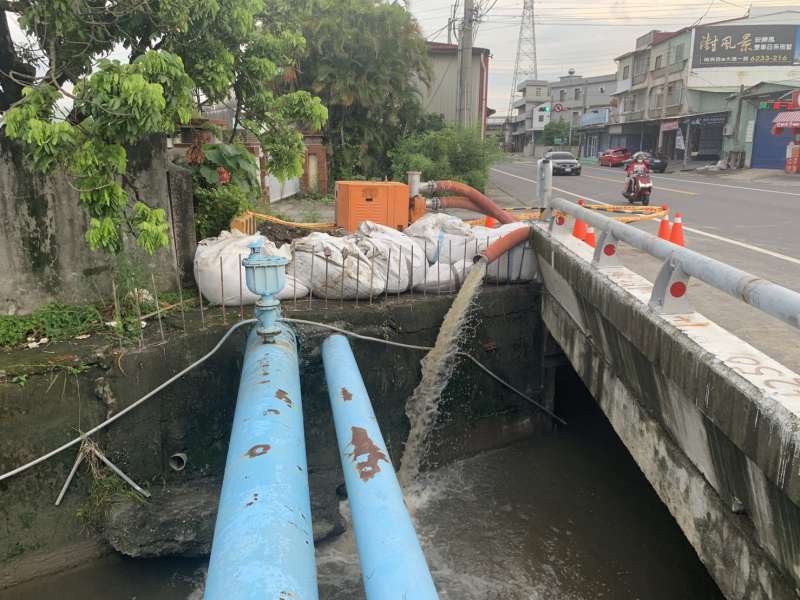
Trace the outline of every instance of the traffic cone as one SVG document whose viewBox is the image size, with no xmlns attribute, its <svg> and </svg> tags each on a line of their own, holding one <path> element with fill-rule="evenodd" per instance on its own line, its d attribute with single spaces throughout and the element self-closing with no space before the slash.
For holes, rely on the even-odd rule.
<svg viewBox="0 0 800 600">
<path fill-rule="evenodd" d="M 660 222 L 658 234 L 658 237 L 664 240 L 670 241 L 671 225 L 668 213 L 665 213 Z"/>
<path fill-rule="evenodd" d="M 682 214 L 676 212 L 674 222 L 670 234 L 669 241 L 684 248 L 685 244 L 683 231 L 682 218 Z"/>
<path fill-rule="evenodd" d="M 496 227 L 496 223 L 494 218 L 489 216 L 487 216 L 485 220 L 485 227 L 488 228 L 492 228 L 492 229 Z"/>
<path fill-rule="evenodd" d="M 595 235 L 593 227 L 588 227 L 585 236 L 582 240 L 592 247 L 596 247 L 596 242 Z"/>
<path fill-rule="evenodd" d="M 586 223 L 577 218 L 576 218 L 572 234 L 575 237 L 582 240 L 586 237 L 587 231 L 587 227 Z M 577 203 L 581 206 L 585 205 L 584 199 L 579 199 Z"/>
</svg>

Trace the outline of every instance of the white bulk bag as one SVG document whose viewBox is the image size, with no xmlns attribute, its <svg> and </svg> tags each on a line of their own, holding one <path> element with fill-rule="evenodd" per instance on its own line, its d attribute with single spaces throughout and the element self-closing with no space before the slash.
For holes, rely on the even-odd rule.
<svg viewBox="0 0 800 600">
<path fill-rule="evenodd" d="M 405 229 L 404 233 L 415 241 L 419 247 L 423 249 L 430 264 L 438 262 L 454 263 L 467 257 L 474 243 L 470 244 L 469 240 L 473 237 L 470 226 L 459 218 L 443 213 L 428 213 Z"/>
<path fill-rule="evenodd" d="M 527 243 L 518 245 L 508 252 L 502 255 L 495 261 L 487 267 L 486 282 L 505 282 L 532 281 L 536 272 L 536 260 L 532 249 L 526 246 Z M 522 221 L 503 225 L 494 229 L 478 226 L 472 228 L 473 232 L 477 241 L 477 247 L 482 250 L 502 237 L 518 229 L 530 226 Z"/>
<path fill-rule="evenodd" d="M 423 251 L 413 239 L 404 233 L 383 225 L 368 221 L 364 221 L 359 226 L 357 232 L 357 242 L 363 253 L 376 263 L 376 269 L 380 269 L 386 278 L 385 292 L 390 293 L 404 292 L 420 281 L 424 279 L 427 266 L 427 261 Z"/>
<path fill-rule="evenodd" d="M 435 263 L 429 266 L 425 275 L 419 283 L 414 285 L 414 291 L 436 294 L 454 292 L 460 288 L 473 265 L 472 259 L 468 260 L 462 260 L 453 264 L 439 263 Z"/>
<path fill-rule="evenodd" d="M 250 254 L 249 245 L 255 242 L 261 242 L 263 253 L 273 256 L 282 256 L 291 260 L 291 252 L 287 246 L 280 248 L 260 234 L 246 235 L 236 230 L 230 231 L 222 231 L 218 237 L 206 238 L 198 243 L 193 266 L 195 280 L 201 293 L 211 304 L 233 306 L 254 304 L 258 297 L 247 288 L 244 268 L 241 264 L 241 260 Z M 280 299 L 292 298 L 295 294 L 298 298 L 308 296 L 308 288 L 288 277 L 283 290 L 276 296 Z"/>
<path fill-rule="evenodd" d="M 379 295 L 383 291 L 386 281 L 385 268 L 372 267 L 368 256 L 363 253 L 356 241 L 356 236 L 336 237 L 320 232 L 314 232 L 306 237 L 294 240 L 293 245 L 294 262 L 288 274 L 296 276 L 298 280 L 308 284 L 315 296 L 323 298 L 344 299 L 366 298 Z"/>
</svg>

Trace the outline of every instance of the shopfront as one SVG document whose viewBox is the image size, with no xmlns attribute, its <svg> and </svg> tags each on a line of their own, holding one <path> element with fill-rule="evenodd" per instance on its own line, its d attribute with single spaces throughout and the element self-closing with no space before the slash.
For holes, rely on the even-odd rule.
<svg viewBox="0 0 800 600">
<path fill-rule="evenodd" d="M 721 155 L 724 129 L 728 116 L 728 112 L 711 114 L 691 116 L 682 120 L 681 127 L 685 143 L 691 160 L 719 160 Z"/>
<path fill-rule="evenodd" d="M 660 133 L 658 147 L 658 153 L 662 156 L 668 159 L 673 160 L 677 159 L 676 153 L 677 149 L 677 133 L 680 129 L 680 125 L 678 119 L 661 121 L 660 128 Z"/>
</svg>

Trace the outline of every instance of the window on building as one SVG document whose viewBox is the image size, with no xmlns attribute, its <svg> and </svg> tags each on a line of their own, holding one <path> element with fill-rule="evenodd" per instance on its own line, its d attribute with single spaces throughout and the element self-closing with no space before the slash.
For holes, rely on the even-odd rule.
<svg viewBox="0 0 800 600">
<path fill-rule="evenodd" d="M 580 100 L 581 96 L 581 88 L 574 88 L 574 100 Z"/>
<path fill-rule="evenodd" d="M 662 67 L 663 55 L 659 55 L 655 57 L 654 69 L 658 69 Z"/>
<path fill-rule="evenodd" d="M 605 92 L 604 87 L 602 86 L 599 87 L 599 92 L 600 94 L 604 94 Z"/>
<path fill-rule="evenodd" d="M 559 92 L 559 100 L 561 101 L 565 101 L 566 99 L 566 90 L 562 89 Z"/>
<path fill-rule="evenodd" d="M 677 44 L 674 48 L 674 52 L 673 63 L 678 62 L 684 60 L 685 56 L 685 43 L 680 43 L 682 44 Z"/>
<path fill-rule="evenodd" d="M 572 119 L 573 123 L 579 122 L 578 121 L 580 116 L 578 112 L 574 111 L 572 113 Z"/>
<path fill-rule="evenodd" d="M 667 106 L 671 106 L 680 105 L 683 100 L 682 96 L 683 88 L 683 81 L 677 81 L 672 83 L 667 86 L 666 97 L 666 102 Z"/>
<path fill-rule="evenodd" d="M 535 87 L 535 94 L 537 97 L 541 97 L 543 94 L 543 90 L 541 87 L 537 87 L 536 89 Z"/>
<path fill-rule="evenodd" d="M 544 123 L 544 115 L 539 115 L 538 118 L 538 122 L 542 123 L 543 121 Z"/>
<path fill-rule="evenodd" d="M 623 67 L 623 74 L 622 79 L 625 80 L 629 79 L 630 71 L 630 65 L 627 65 Z"/>
</svg>

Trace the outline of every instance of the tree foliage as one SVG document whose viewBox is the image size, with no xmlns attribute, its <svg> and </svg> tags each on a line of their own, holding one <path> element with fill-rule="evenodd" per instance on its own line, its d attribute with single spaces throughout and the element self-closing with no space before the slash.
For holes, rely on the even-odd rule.
<svg viewBox="0 0 800 600">
<path fill-rule="evenodd" d="M 543 134 L 541 143 L 547 145 L 553 145 L 557 143 L 556 140 L 562 140 L 558 143 L 567 145 L 569 143 L 570 131 L 570 125 L 568 121 L 563 120 L 561 121 L 551 121 L 546 124 L 543 130 Z"/>
<path fill-rule="evenodd" d="M 231 103 L 236 113 L 233 136 L 240 126 L 257 136 L 270 161 L 269 169 L 278 176 L 297 176 L 302 170 L 303 145 L 299 125 L 320 128 L 328 114 L 319 99 L 305 91 L 292 91 L 298 61 L 305 51 L 305 41 L 299 29 L 304 13 L 290 0 L 168 0 L 99 2 L 95 0 L 0 0 L 0 8 L 17 14 L 30 44 L 11 45 L 4 13 L 0 13 L 0 69 L 9 68 L 0 73 L 0 110 L 8 109 L 4 118 L 7 137 L 24 142 L 33 166 L 44 173 L 63 167 L 70 175 L 91 220 L 86 236 L 89 246 L 115 252 L 122 250 L 122 233 L 128 230 L 149 253 L 168 245 L 166 214 L 141 198 L 127 172 L 127 148 L 154 133 L 171 133 L 204 105 L 219 102 Z M 127 60 L 108 60 L 106 55 L 127 52 Z M 62 108 L 66 97 L 73 103 L 67 114 Z"/>
<path fill-rule="evenodd" d="M 391 154 L 393 179 L 403 181 L 408 171 L 421 171 L 423 180 L 454 180 L 463 182 L 483 192 L 488 181 L 490 164 L 501 155 L 495 139 L 481 139 L 480 133 L 473 129 L 446 128 L 441 130 L 412 135 L 400 141 L 395 150 Z"/>
<path fill-rule="evenodd" d="M 405 9 L 394 3 L 384 3 L 378 0 L 311 0 L 310 10 L 303 23 L 303 32 L 308 44 L 308 52 L 300 64 L 299 87 L 320 96 L 329 110 L 329 119 L 323 131 L 331 157 L 333 174 L 338 178 L 363 177 L 382 177 L 390 173 L 388 153 L 400 138 L 416 130 L 423 115 L 418 85 L 428 85 L 431 75 L 425 41 L 414 18 Z"/>
</svg>

